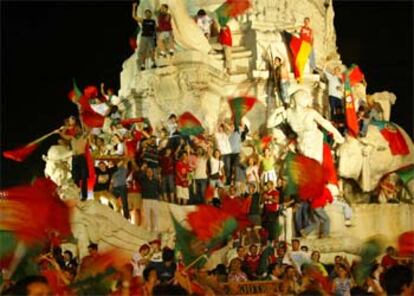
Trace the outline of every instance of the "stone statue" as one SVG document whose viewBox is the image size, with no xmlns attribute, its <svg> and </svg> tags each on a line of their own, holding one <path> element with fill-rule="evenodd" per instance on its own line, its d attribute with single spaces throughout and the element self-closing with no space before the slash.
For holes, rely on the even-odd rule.
<svg viewBox="0 0 414 296">
<path fill-rule="evenodd" d="M 297 142 L 298 142 L 297 147 L 300 153 L 321 163 L 323 158 L 323 133 L 319 130 L 318 125 L 322 126 L 324 129 L 333 134 L 334 139 L 336 143 L 340 144 L 344 142 L 344 139 L 337 129 L 327 120 L 322 117 L 317 111 L 312 108 L 311 109 L 312 101 L 311 95 L 304 89 L 300 89 L 291 95 L 292 107 L 286 110 L 282 107 L 275 110 L 273 114 L 270 115 L 266 126 L 269 128 L 276 126 L 280 121 L 280 115 L 286 118 L 287 121 L 298 137 Z"/>
<path fill-rule="evenodd" d="M 187 10 L 182 0 L 166 0 L 162 2 L 166 4 L 170 7 L 169 8 L 172 18 L 172 25 L 174 34 L 174 38 L 175 42 L 179 45 L 179 47 L 185 50 L 195 50 L 207 54 L 211 51 L 211 47 L 207 39 L 203 34 L 194 21 L 188 14 Z"/>
<path fill-rule="evenodd" d="M 382 177 L 386 174 L 394 171 L 406 166 L 414 164 L 414 145 L 411 139 L 401 127 L 396 126 L 403 136 L 409 148 L 409 154 L 405 155 L 392 155 L 388 142 L 383 137 L 377 127 L 370 124 L 366 137 L 359 139 L 351 137 L 347 137 L 346 141 L 338 148 L 337 152 L 339 156 L 339 164 L 338 171 L 340 176 L 344 178 L 349 178 L 356 181 L 364 192 L 369 192 L 374 190 Z"/>
</svg>

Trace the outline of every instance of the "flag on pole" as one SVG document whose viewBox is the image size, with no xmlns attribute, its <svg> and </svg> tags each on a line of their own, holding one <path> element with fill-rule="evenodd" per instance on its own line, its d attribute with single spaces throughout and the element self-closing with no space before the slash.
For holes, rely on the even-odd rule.
<svg viewBox="0 0 414 296">
<path fill-rule="evenodd" d="M 351 76 L 350 76 L 353 72 L 355 66 L 353 65 L 346 71 L 344 75 L 345 79 L 344 81 L 344 85 L 345 111 L 346 125 L 348 130 L 348 132 L 351 136 L 356 137 L 358 136 L 359 132 L 359 128 L 358 119 L 356 113 L 354 99 L 352 91 L 351 78 Z"/>
<path fill-rule="evenodd" d="M 237 127 L 240 125 L 242 117 L 246 115 L 254 106 L 257 102 L 257 99 L 253 97 L 243 96 L 242 97 L 238 97 L 230 98 L 228 101 L 233 117 L 235 127 Z"/>
<path fill-rule="evenodd" d="M 203 128 L 201 123 L 193 114 L 189 112 L 184 112 L 186 113 L 181 114 L 178 119 L 178 129 L 181 134 L 189 136 L 192 135 L 198 135 L 204 132 L 204 128 Z"/>
<path fill-rule="evenodd" d="M 8 159 L 10 159 L 18 162 L 22 162 L 38 148 L 39 144 L 40 143 L 30 143 L 26 145 L 12 150 L 8 150 L 3 152 L 3 156 Z"/>
<path fill-rule="evenodd" d="M 231 20 L 229 19 L 236 17 L 245 13 L 251 6 L 251 1 L 249 0 L 228 0 L 225 2 L 215 10 L 215 13 L 217 17 L 218 22 L 222 28 L 223 27 Z"/>
<path fill-rule="evenodd" d="M 291 62 L 293 66 L 294 74 L 295 78 L 301 83 L 303 79 L 304 69 L 312 50 L 312 44 L 307 41 L 288 32 L 284 31 L 283 35 L 285 42 L 288 46 L 291 56 Z"/>
</svg>

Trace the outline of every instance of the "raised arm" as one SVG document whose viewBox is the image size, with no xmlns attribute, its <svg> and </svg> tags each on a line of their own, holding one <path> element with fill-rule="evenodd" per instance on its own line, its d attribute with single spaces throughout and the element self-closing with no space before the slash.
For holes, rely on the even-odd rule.
<svg viewBox="0 0 414 296">
<path fill-rule="evenodd" d="M 314 119 L 316 122 L 318 124 L 324 128 L 324 129 L 333 134 L 334 139 L 336 143 L 341 144 L 344 142 L 344 138 L 343 137 L 339 132 L 331 123 L 331 122 L 322 117 L 319 113 L 314 110 Z"/>
<path fill-rule="evenodd" d="M 272 128 L 278 125 L 286 118 L 286 115 L 285 108 L 282 106 L 273 111 L 273 113 L 268 117 L 267 122 L 267 128 Z"/>
<path fill-rule="evenodd" d="M 132 5 L 132 18 L 138 22 L 139 23 L 143 22 L 142 21 L 142 17 L 141 19 L 137 14 L 137 9 L 138 5 L 135 1 Z"/>
</svg>

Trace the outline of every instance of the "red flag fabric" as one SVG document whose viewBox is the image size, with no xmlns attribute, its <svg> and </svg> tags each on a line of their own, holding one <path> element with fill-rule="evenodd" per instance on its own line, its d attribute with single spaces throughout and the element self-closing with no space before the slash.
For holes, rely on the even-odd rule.
<svg viewBox="0 0 414 296">
<path fill-rule="evenodd" d="M 360 69 L 358 65 L 352 65 L 351 68 L 351 72 L 350 70 L 349 77 L 351 86 L 354 86 L 355 84 L 360 82 L 364 80 L 364 75 Z"/>
<path fill-rule="evenodd" d="M 196 135 L 200 134 L 204 132 L 204 128 L 203 128 L 201 123 L 192 113 L 188 112 L 185 112 L 179 116 L 178 121 L 178 129 L 182 135 Z"/>
<path fill-rule="evenodd" d="M 322 165 L 317 161 L 300 154 L 289 152 L 285 160 L 283 173 L 287 178 L 287 185 L 285 191 L 286 195 L 293 195 L 297 194 L 301 199 L 306 200 L 322 196 L 325 184 L 325 177 Z"/>
<path fill-rule="evenodd" d="M 221 209 L 225 212 L 234 217 L 237 221 L 239 226 L 237 229 L 242 230 L 248 227 L 251 223 L 249 219 L 248 218 L 248 213 L 250 208 L 251 200 L 252 199 L 230 198 L 226 196 L 221 199 Z"/>
<path fill-rule="evenodd" d="M 408 231 L 401 234 L 398 239 L 398 247 L 399 255 L 406 256 L 412 256 L 414 253 L 414 231 Z"/>
<path fill-rule="evenodd" d="M 220 232 L 221 225 L 224 221 L 231 217 L 229 214 L 215 207 L 208 205 L 199 205 L 196 211 L 192 212 L 187 215 L 187 220 L 197 237 L 201 240 L 207 241 L 214 237 L 219 230 Z"/>
<path fill-rule="evenodd" d="M 332 156 L 330 147 L 327 143 L 323 143 L 323 160 L 322 165 L 324 173 L 324 178 L 326 183 L 330 184 L 334 184 L 337 185 L 338 181 L 335 167 Z"/>
<path fill-rule="evenodd" d="M 384 128 L 380 130 L 380 132 L 386 141 L 388 142 L 392 155 L 408 155 L 410 151 L 408 146 L 403 136 L 397 127 L 391 124 L 387 124 Z"/>
<path fill-rule="evenodd" d="M 101 115 L 97 113 L 94 111 L 81 111 L 80 116 L 83 123 L 87 126 L 91 128 L 100 128 L 103 126 L 105 118 Z"/>
<path fill-rule="evenodd" d="M 353 95 L 352 92 L 351 82 L 350 75 L 352 73 L 353 69 L 352 67 L 345 72 L 345 81 L 344 86 L 345 96 L 345 112 L 346 124 L 348 131 L 349 134 L 354 137 L 357 137 L 359 133 L 359 128 L 358 119 L 356 113 Z"/>
<path fill-rule="evenodd" d="M 39 144 L 37 143 L 32 143 L 12 150 L 8 150 L 3 152 L 3 156 L 8 159 L 10 159 L 18 162 L 22 162 L 36 150 Z"/>
<path fill-rule="evenodd" d="M 0 225 L 1 229 L 11 231 L 16 235 L 18 239 L 30 245 L 47 241 L 50 233 L 55 232 L 59 233 L 63 237 L 71 235 L 70 216 L 70 209 L 58 196 L 56 190 L 56 185 L 49 179 L 42 178 L 30 185 L 19 186 L 10 188 L 0 191 L 0 194 L 3 198 L 0 207 L 2 215 L 0 215 Z"/>
</svg>

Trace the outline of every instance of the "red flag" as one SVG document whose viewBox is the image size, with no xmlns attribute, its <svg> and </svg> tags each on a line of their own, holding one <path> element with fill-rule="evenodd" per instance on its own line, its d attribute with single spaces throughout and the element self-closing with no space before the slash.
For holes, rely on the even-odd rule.
<svg viewBox="0 0 414 296">
<path fill-rule="evenodd" d="M 200 134 L 204 132 L 204 128 L 202 127 L 201 123 L 192 113 L 188 112 L 185 112 L 179 116 L 178 121 L 178 129 L 182 135 L 196 135 Z"/>
<path fill-rule="evenodd" d="M 397 127 L 391 124 L 387 124 L 384 128 L 380 130 L 380 132 L 384 138 L 388 142 L 392 155 L 408 155 L 410 151 L 408 146 L 403 136 Z"/>
<path fill-rule="evenodd" d="M 323 160 L 322 165 L 324 173 L 324 178 L 326 183 L 338 185 L 336 184 L 338 183 L 336 171 L 332 156 L 330 147 L 327 143 L 323 143 Z"/>
<path fill-rule="evenodd" d="M 1 229 L 11 231 L 21 240 L 29 245 L 47 241 L 50 233 L 57 232 L 63 237 L 71 235 L 70 218 L 70 209 L 58 196 L 56 190 L 56 186 L 50 179 L 37 179 L 31 186 L 27 185 L 14 187 L 0 191 L 0 195 L 4 198 L 0 204 L 1 211 L 0 220 L 0 225 Z"/>
<path fill-rule="evenodd" d="M 251 224 L 250 220 L 248 218 L 248 213 L 250 208 L 251 200 L 252 199 L 248 199 L 234 198 L 233 199 L 226 196 L 226 197 L 222 198 L 221 203 L 221 209 L 225 212 L 234 217 L 237 221 L 239 226 L 238 229 L 241 230 L 245 229 L 247 227 Z"/>
<path fill-rule="evenodd" d="M 345 72 L 345 81 L 344 85 L 345 97 L 345 111 L 346 123 L 349 134 L 353 136 L 353 137 L 357 137 L 359 133 L 359 128 L 358 119 L 356 113 L 353 95 L 352 92 L 351 82 L 350 75 L 353 71 L 353 68 L 351 68 Z"/>
<path fill-rule="evenodd" d="M 242 97 L 238 97 L 230 98 L 228 101 L 233 117 L 235 126 L 238 127 L 241 121 L 242 117 L 246 115 L 253 107 L 256 103 L 257 99 L 253 97 L 244 96 Z"/>
<path fill-rule="evenodd" d="M 3 154 L 4 157 L 18 162 L 22 162 L 30 155 L 36 150 L 39 144 L 37 143 L 33 143 L 11 150 L 4 151 Z"/>
<path fill-rule="evenodd" d="M 360 82 L 364 80 L 364 75 L 360 69 L 359 66 L 355 65 L 352 65 L 351 68 L 351 72 L 350 70 L 349 77 L 351 86 L 354 86 L 355 84 Z"/>
<path fill-rule="evenodd" d="M 105 118 L 101 115 L 97 113 L 94 111 L 81 111 L 80 116 L 83 123 L 87 126 L 91 128 L 99 128 L 103 126 Z"/>
<path fill-rule="evenodd" d="M 412 256 L 414 253 L 414 231 L 408 231 L 401 234 L 398 239 L 398 247 L 399 255 L 406 256 Z"/>
<path fill-rule="evenodd" d="M 208 185 L 205 192 L 204 197 L 205 201 L 207 202 L 211 201 L 214 197 L 215 189 L 212 185 L 208 184 Z"/>
</svg>

